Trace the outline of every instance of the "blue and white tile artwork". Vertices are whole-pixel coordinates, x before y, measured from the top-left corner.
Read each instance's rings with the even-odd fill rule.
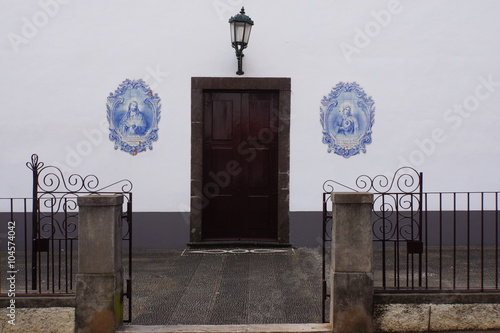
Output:
[[[153,150],[152,142],[158,140],[158,123],[160,119],[161,104],[158,95],[153,93],[147,84],[142,80],[131,80],[127,79],[120,84],[114,93],[111,93],[107,99],[107,117],[109,124],[110,134],[109,136],[110,140],[115,142],[115,149],[120,149],[135,156],[138,152],[144,152],[148,149]]]
[[[371,136],[375,113],[374,102],[356,82],[350,83],[339,82],[332,90],[329,95],[325,96],[322,100],[320,110],[321,122],[323,129],[323,143],[328,145],[328,153],[332,152],[346,158],[359,154],[361,152],[366,153],[366,145],[372,142]]]

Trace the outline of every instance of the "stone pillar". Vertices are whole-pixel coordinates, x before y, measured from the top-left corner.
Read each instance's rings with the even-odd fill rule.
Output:
[[[371,216],[372,210],[373,194],[369,193],[352,192],[348,193],[332,193],[333,210],[332,215],[332,245],[330,318],[333,328],[333,332],[347,333],[352,332],[373,332],[372,314],[373,292],[373,286],[372,257],[373,253]]]
[[[76,288],[75,333],[114,333],[116,328],[123,323],[123,298],[122,294],[123,286],[122,255],[122,211],[123,195],[91,195],[78,198],[79,211],[78,250],[78,270]]]

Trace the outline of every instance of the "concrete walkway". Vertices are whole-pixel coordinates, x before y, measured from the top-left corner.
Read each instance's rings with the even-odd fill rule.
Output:
[[[135,250],[133,257],[133,306],[132,325],[212,325],[302,323],[321,323],[321,258],[319,250],[306,248],[244,249],[214,249],[210,250],[198,249],[187,250],[143,251]]]

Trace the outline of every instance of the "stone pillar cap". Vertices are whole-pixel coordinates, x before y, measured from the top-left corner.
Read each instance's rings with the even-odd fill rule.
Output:
[[[77,201],[79,206],[115,206],[123,204],[123,195],[115,195],[109,194],[105,195],[95,194],[90,194],[92,195],[78,197]]]
[[[373,203],[373,194],[368,192],[332,192],[331,197],[333,203],[340,204],[354,204]]]

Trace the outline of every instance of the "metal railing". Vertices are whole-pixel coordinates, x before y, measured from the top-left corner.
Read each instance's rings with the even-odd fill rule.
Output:
[[[11,288],[6,278],[15,272],[16,295],[25,294],[73,294],[77,262],[77,236],[73,230],[76,226],[76,213],[70,213],[66,208],[59,214],[61,223],[56,222],[57,218],[46,215],[41,228],[51,235],[44,238],[35,238],[36,231],[32,228],[33,216],[39,216],[32,213],[33,198],[0,198],[0,234],[5,235],[0,242],[0,281],[0,294],[6,294]]]
[[[33,173],[32,198],[0,198],[0,296],[9,296],[14,285],[16,296],[40,294],[41,295],[74,295],[77,270],[78,222],[78,207],[77,200],[79,196],[93,194],[102,195],[119,194],[124,196],[124,233],[123,237],[125,254],[124,258],[125,282],[126,290],[124,294],[129,300],[124,304],[128,314],[128,322],[131,318],[132,296],[132,191],[132,183],[128,180],[122,180],[103,187],[99,186],[99,179],[93,175],[82,176],[73,174],[66,177],[60,169],[54,166],[46,166],[38,160],[38,156],[34,153],[26,164]],[[12,275],[14,279],[7,280]]]
[[[327,276],[328,252],[325,248],[331,241],[331,202],[329,194],[334,191],[366,191],[374,194],[373,212],[374,276],[376,292],[500,292],[500,249],[499,192],[423,192],[423,174],[411,168],[405,167],[400,169],[390,178],[383,175],[372,177],[364,175],[357,178],[354,186],[349,187],[334,181],[326,181],[323,187],[323,302],[328,300]]]
[[[411,210],[395,211],[388,209],[383,212],[374,212],[375,216],[386,215],[374,230],[374,270],[376,287],[386,292],[397,291],[439,292],[446,291],[473,291],[477,292],[500,291],[499,284],[499,248],[500,236],[499,231],[498,192],[424,192],[422,198],[422,209],[414,209],[420,213],[417,218]],[[380,195],[383,201],[390,200],[399,194],[384,193]],[[381,225],[385,230],[381,230]]]

